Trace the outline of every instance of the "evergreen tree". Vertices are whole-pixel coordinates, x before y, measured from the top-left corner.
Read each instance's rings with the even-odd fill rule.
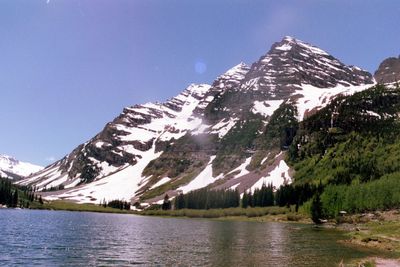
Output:
[[[249,191],[248,198],[248,204],[250,207],[254,207],[255,206],[254,203],[254,198],[252,193],[250,189]]]
[[[322,203],[320,198],[320,194],[318,191],[314,197],[311,204],[311,217],[314,223],[319,224],[321,223],[322,213]]]
[[[170,210],[171,208],[171,200],[170,202],[169,197],[167,193],[164,198],[164,201],[162,205],[162,209],[165,210]]]
[[[246,191],[243,193],[242,202],[242,208],[247,208],[249,205],[249,196],[247,192]]]
[[[11,206],[13,207],[17,207],[18,205],[18,191],[17,188],[14,192],[12,199],[12,203]]]

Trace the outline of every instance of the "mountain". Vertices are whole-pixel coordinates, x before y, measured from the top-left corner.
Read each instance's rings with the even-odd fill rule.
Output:
[[[398,58],[392,57],[390,57],[386,59],[379,65],[378,69],[375,73],[374,76],[376,81],[380,83],[394,83],[400,81],[400,55]]]
[[[265,181],[277,187],[292,180],[293,171],[285,162],[287,150],[299,127],[299,123],[327,105],[338,95],[350,95],[374,85],[375,81],[371,74],[357,67],[346,65],[319,48],[291,37],[287,37],[272,45],[271,50],[250,66],[240,63],[215,79],[211,85],[190,85],[181,94],[163,103],[149,103],[125,108],[119,116],[105,126],[103,130],[89,141],[79,146],[62,159],[23,180],[20,184],[35,186],[40,190],[51,191],[42,193],[48,199],[66,199],[82,202],[98,203],[103,200],[122,199],[148,203],[160,202],[166,193],[173,197],[180,193],[206,187],[222,189],[227,188],[237,188],[241,194],[247,189],[260,187]]]
[[[0,154],[0,176],[4,178],[14,179],[16,180],[21,179],[29,175],[39,171],[43,169],[43,167],[35,165],[30,163],[22,162],[10,156]]]

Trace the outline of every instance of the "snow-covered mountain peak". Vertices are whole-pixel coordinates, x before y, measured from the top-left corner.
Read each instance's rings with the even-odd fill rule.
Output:
[[[249,66],[242,62],[238,64],[231,68],[219,77],[225,77],[225,78],[229,77],[233,77],[241,75],[245,75],[249,70],[250,69]]]
[[[272,49],[280,50],[283,51],[287,51],[291,50],[295,47],[300,47],[310,53],[316,54],[319,55],[329,56],[329,54],[325,51],[313,45],[295,38],[290,36],[285,36],[282,40],[281,42],[275,43]]]
[[[0,155],[0,163],[4,164],[4,162],[6,162],[10,164],[17,164],[18,162],[18,160],[13,157],[7,155],[1,154]]]
[[[211,90],[223,91],[223,90],[232,88],[233,87],[243,80],[250,69],[250,67],[244,63],[242,62],[238,64],[231,68],[221,75],[217,77],[217,79],[213,82]]]
[[[335,87],[339,85],[347,86],[365,84],[373,84],[374,81],[371,74],[358,68],[347,66],[334,57],[317,47],[292,37],[285,37],[279,42],[273,44],[269,52],[252,65],[244,80],[246,81],[242,86],[242,90],[260,91],[268,98],[273,99],[285,97],[293,93],[303,84],[307,84],[319,88],[328,88]]]
[[[185,89],[188,90],[190,92],[203,95],[209,90],[210,86],[211,85],[205,84],[191,84]]]
[[[20,176],[20,177],[24,177],[41,170],[43,167],[35,165],[30,163],[22,162],[10,156],[2,154],[0,154],[0,175],[6,177],[10,178],[14,178]]]
[[[191,84],[178,95],[162,103],[148,103],[124,108],[122,113],[111,122],[107,123],[104,129],[89,141],[79,146],[64,158],[22,181],[21,185],[35,185],[39,190],[63,186],[64,190],[56,193],[49,192],[44,196],[49,199],[63,198],[81,202],[98,203],[101,199],[111,200],[116,198],[136,201],[141,198],[152,203],[162,199],[165,193],[172,196],[193,181],[201,187],[215,181],[217,186],[222,186],[217,179],[221,173],[227,174],[240,168],[236,165],[241,163],[239,175],[222,177],[228,181],[224,188],[231,188],[241,181],[238,187],[241,192],[248,189],[263,177],[276,177],[282,180],[282,173],[286,171],[283,153],[276,155],[267,151],[262,162],[273,160],[275,165],[251,172],[247,171],[246,167],[253,158],[249,157],[243,162],[237,159],[243,157],[235,152],[223,159],[225,152],[220,153],[231,133],[237,135],[244,123],[252,123],[263,117],[261,127],[268,125],[271,118],[277,110],[289,103],[296,106],[299,120],[328,104],[330,100],[339,94],[350,94],[364,89],[375,82],[372,75],[356,67],[346,65],[319,48],[287,35],[280,41],[272,45],[269,51],[249,67],[242,62],[231,68],[216,78],[211,85],[203,84]],[[212,176],[215,169],[217,177]],[[234,181],[228,180],[235,176]],[[162,190],[156,186],[163,186]]]

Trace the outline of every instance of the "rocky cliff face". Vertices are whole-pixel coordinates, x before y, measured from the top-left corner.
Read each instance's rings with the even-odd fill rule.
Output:
[[[374,75],[375,79],[378,83],[392,83],[400,81],[400,55],[398,58],[392,57],[386,59],[380,64],[378,69],[375,73]]]
[[[338,94],[350,94],[365,89],[374,83],[372,75],[356,67],[345,65],[321,49],[291,37],[286,37],[271,47],[270,51],[250,66],[241,63],[221,75],[210,85],[191,85],[179,95],[163,103],[149,103],[126,108],[95,137],[78,147],[64,158],[43,170],[25,179],[22,184],[36,186],[40,189],[62,186],[64,190],[45,193],[48,199],[64,198],[84,202],[99,202],[104,199],[128,199],[149,203],[159,201],[167,191],[170,196],[207,186],[218,188],[237,188],[241,191],[259,186],[265,181],[271,181],[276,186],[290,181],[291,172],[284,161],[284,150],[296,129],[297,122],[326,105]]]

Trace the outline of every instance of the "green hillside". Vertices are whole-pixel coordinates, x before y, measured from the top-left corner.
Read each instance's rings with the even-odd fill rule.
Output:
[[[301,123],[297,134],[289,149],[288,160],[296,171],[294,176],[295,184],[321,184],[324,188],[321,198],[326,217],[336,216],[340,210],[344,209],[350,212],[357,212],[394,207],[400,204],[400,200],[396,192],[400,190],[400,126],[398,116],[400,109],[400,88],[387,88],[380,84],[372,88],[348,97],[342,96],[338,97],[327,106],[305,120]]]

